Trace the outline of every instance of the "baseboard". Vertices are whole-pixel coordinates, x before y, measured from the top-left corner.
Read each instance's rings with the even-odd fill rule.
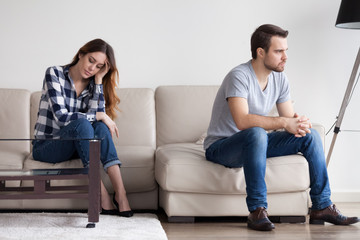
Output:
[[[336,203],[337,202],[360,202],[360,191],[332,191],[331,196],[331,200]]]

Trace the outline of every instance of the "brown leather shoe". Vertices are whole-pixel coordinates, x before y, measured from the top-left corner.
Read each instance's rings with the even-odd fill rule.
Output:
[[[247,224],[248,228],[249,228],[260,231],[270,231],[275,228],[274,224],[268,219],[268,215],[266,209],[263,207],[259,207],[254,211],[250,213],[248,217]]]
[[[310,218],[309,223],[312,224],[319,224],[323,225],[326,221],[327,222],[337,225],[348,225],[353,224],[359,222],[359,221],[358,217],[349,217],[343,216],[334,204],[333,204],[322,210],[311,210],[310,213]]]

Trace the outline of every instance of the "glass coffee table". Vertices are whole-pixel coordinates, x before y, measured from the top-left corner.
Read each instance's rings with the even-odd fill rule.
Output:
[[[87,228],[94,228],[96,223],[99,222],[99,214],[101,210],[100,197],[100,145],[101,139],[76,139],[89,141],[90,146],[89,157],[89,168],[75,168],[53,169],[34,169],[28,170],[0,169],[0,201],[3,199],[77,199],[88,199],[88,221]],[[51,180],[72,180],[75,179],[88,179],[88,185],[54,186],[49,185]],[[5,183],[12,181],[20,181],[30,180],[34,182],[33,186],[28,186],[10,187]],[[31,141],[35,139],[20,139],[2,138],[0,142],[5,141]],[[42,139],[40,140],[53,141],[73,141],[74,139]]]

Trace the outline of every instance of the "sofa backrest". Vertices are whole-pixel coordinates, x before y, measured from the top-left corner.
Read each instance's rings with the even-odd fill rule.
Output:
[[[0,138],[9,138],[13,139],[15,138],[26,139],[30,138],[29,131],[29,124],[30,120],[29,115],[30,111],[29,104],[30,95],[30,91],[22,89],[4,89],[0,89],[0,112],[1,110],[0,119]],[[0,146],[0,150],[23,152],[29,152],[30,141],[20,141],[18,142],[1,142]]]
[[[140,88],[126,88],[122,89],[117,89],[117,93],[120,99],[120,105],[119,103],[120,112],[117,112],[117,117],[115,120],[119,130],[119,138],[114,137],[114,143],[118,146],[146,146],[153,147],[155,150],[156,144],[155,129],[156,125],[155,120],[155,113],[154,92],[152,89]],[[34,127],[36,122],[41,92],[39,91],[31,94],[31,134],[33,137]]]
[[[213,103],[218,90],[219,86],[159,86],[155,92],[156,116],[157,129],[156,127],[157,146],[173,143],[196,142],[202,134],[206,132],[209,124]]]
[[[37,91],[32,93],[30,99],[30,136],[33,137],[34,137],[34,129],[37,118],[37,114],[39,109],[39,104],[41,95],[41,91]]]
[[[120,99],[120,105],[119,103],[120,112],[117,112],[117,117],[115,120],[119,130],[119,138],[114,138],[115,145],[122,146],[148,146],[154,149],[156,148],[156,128],[155,111],[154,92],[152,89],[144,88],[125,88],[116,90]]]

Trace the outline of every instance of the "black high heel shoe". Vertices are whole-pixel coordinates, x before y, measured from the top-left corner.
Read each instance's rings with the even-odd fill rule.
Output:
[[[119,207],[118,203],[115,198],[115,191],[113,197],[113,202],[117,209],[118,209],[117,214],[118,215],[122,217],[131,217],[133,216],[133,212],[132,210],[126,211],[119,211]]]
[[[108,210],[102,208],[100,214],[103,215],[118,215],[118,211],[116,209],[112,209]]]

